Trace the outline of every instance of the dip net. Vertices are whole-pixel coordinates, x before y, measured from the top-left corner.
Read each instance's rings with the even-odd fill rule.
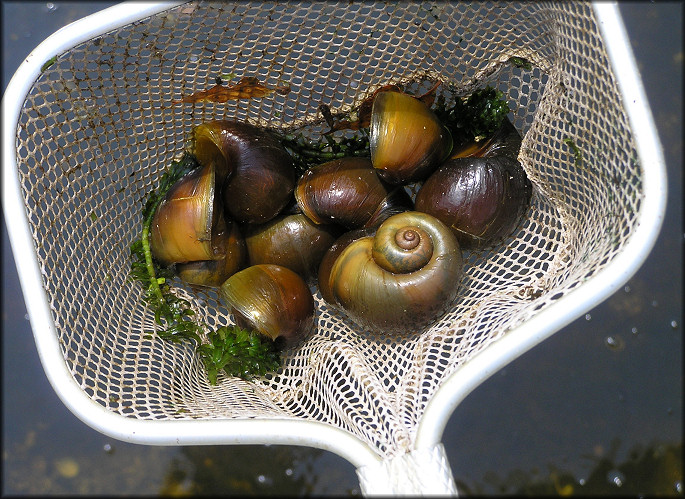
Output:
[[[76,383],[93,402],[122,417],[145,420],[307,420],[339,428],[372,448],[381,459],[392,459],[411,450],[424,410],[442,383],[475,356],[600,272],[622,250],[636,226],[642,198],[642,174],[631,132],[590,3],[560,2],[488,3],[444,2],[297,2],[185,3],[79,43],[46,63],[24,100],[16,132],[16,151],[20,186],[51,315],[63,358]],[[455,307],[422,333],[393,337],[357,328],[326,306],[315,288],[317,330],[302,345],[284,355],[281,369],[250,382],[222,375],[213,387],[193,344],[171,344],[147,332],[157,328],[153,312],[142,302],[143,287],[129,279],[131,243],[140,237],[142,206],[174,158],[184,149],[192,128],[208,120],[234,119],[315,138],[328,128],[318,107],[325,104],[336,117],[352,111],[380,85],[399,84],[416,94],[440,81],[439,91],[449,100],[490,84],[503,92],[511,107],[510,119],[523,137],[519,159],[534,187],[531,206],[516,233],[491,250],[465,252],[464,275]],[[258,98],[188,104],[172,104],[184,96],[212,87],[221,78],[253,77],[269,88],[289,86],[291,91]],[[225,303],[214,290],[198,292],[174,280],[174,292],[189,301],[197,316],[213,328],[234,323]]]

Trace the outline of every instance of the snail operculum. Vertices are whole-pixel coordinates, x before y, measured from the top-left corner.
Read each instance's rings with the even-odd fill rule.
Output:
[[[199,163],[203,165],[215,163],[217,171],[217,184],[220,188],[228,177],[233,173],[234,167],[230,155],[230,149],[226,147],[225,126],[222,126],[223,121],[211,121],[199,125],[192,129],[191,140],[188,147]]]
[[[335,258],[324,257],[319,276],[319,285],[325,300],[335,307],[342,309],[351,320],[360,326],[387,333],[398,333],[404,331],[418,331],[428,326],[451,307],[456,298],[463,269],[461,250],[454,234],[440,221],[429,215],[412,211],[408,211],[390,217],[379,226],[374,236],[365,235],[361,233],[354,237],[347,236],[346,245],[334,245],[329,252],[336,252]]]
[[[509,119],[504,119],[502,125],[491,135],[480,140],[474,140],[462,145],[458,148],[455,147],[450,156],[450,159],[465,157],[490,157],[502,155],[510,158],[516,160],[518,156],[522,140],[521,136]]]
[[[403,184],[423,180],[448,156],[452,148],[452,135],[428,106],[419,100],[407,94],[399,92],[379,92],[373,102],[370,126],[370,149],[373,166],[379,170],[379,175],[388,182],[395,184]]]
[[[222,258],[215,260],[195,261],[176,264],[176,274],[187,283],[199,286],[218,287],[232,275],[247,265],[247,248],[237,222],[229,222],[230,227],[228,231],[221,232],[215,236],[224,239],[223,245],[225,249],[225,254]]]

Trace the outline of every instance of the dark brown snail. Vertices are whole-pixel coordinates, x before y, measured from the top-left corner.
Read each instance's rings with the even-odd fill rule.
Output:
[[[225,238],[215,237],[227,229],[219,198],[216,194],[215,180],[216,176],[215,164],[211,162],[189,172],[178,180],[167,192],[157,208],[150,227],[150,243],[153,256],[164,266],[174,263],[201,260],[213,260],[221,258],[225,255]]]
[[[396,92],[381,92],[374,98],[370,124],[370,147],[372,163],[384,180],[394,184],[404,184],[425,179],[449,154],[452,148],[452,137],[448,129],[442,125],[437,117],[426,104],[407,94]]]
[[[247,123],[222,120],[205,123],[196,127],[193,131],[192,143],[196,157],[201,164],[212,160],[222,164],[218,177],[219,182],[225,176],[222,186],[224,205],[229,217],[241,223],[263,223],[275,217],[290,201],[295,182],[295,171],[291,157],[275,136],[270,132]]]
[[[529,206],[532,194],[532,185],[525,172],[513,153],[518,150],[516,136],[520,137],[514,128],[506,126],[496,141],[491,141],[484,150],[487,155],[482,157],[473,156],[450,159],[438,168],[424,183],[417,194],[415,202],[416,210],[431,214],[453,229],[462,248],[485,248],[500,242],[515,230]]]
[[[231,308],[236,324],[241,327],[256,331],[274,340],[278,339],[287,346],[292,346],[314,329],[314,301],[311,291],[303,279],[296,273],[282,266],[268,264],[252,265],[232,275],[221,285],[221,293]]]
[[[348,157],[330,161],[311,168],[299,179],[295,191],[295,198],[302,212],[317,224],[334,223],[349,229],[379,225],[382,220],[395,213],[411,209],[413,205],[411,199],[402,186],[393,186],[382,180],[368,158]]]
[[[342,232],[341,228],[328,224],[316,224],[302,213],[280,215],[266,223],[255,225],[250,224],[243,227],[250,265],[269,263],[284,266],[297,273],[308,281],[316,277],[321,260],[328,249]]]
[[[225,239],[223,245],[225,249],[225,255],[221,258],[216,260],[198,261],[176,264],[176,274],[184,281],[194,285],[214,287],[218,287],[229,277],[247,265],[247,250],[245,241],[236,222],[231,222],[229,231],[216,235]]]
[[[433,323],[453,305],[463,270],[463,262],[460,248],[456,238],[449,228],[432,216],[414,211],[407,211],[388,218],[378,227],[374,236],[366,236],[360,232],[341,236],[347,239],[344,243],[334,245],[329,251],[338,255],[330,258],[327,254],[321,264],[319,275],[319,287],[324,298],[332,305],[343,310],[352,321],[363,328],[388,333],[417,332]]]

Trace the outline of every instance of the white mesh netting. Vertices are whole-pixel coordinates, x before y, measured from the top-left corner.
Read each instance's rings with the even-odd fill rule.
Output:
[[[294,418],[324,422],[351,432],[389,458],[409,448],[425,406],[444,378],[477,353],[603,268],[621,249],[635,225],[641,197],[640,173],[629,129],[589,3],[358,2],[313,3],[189,3],[89,40],[60,55],[38,78],[25,100],[17,134],[20,180],[46,289],[66,363],[85,392],[102,406],[127,417],[151,419]],[[514,124],[524,136],[519,158],[534,186],[532,205],[519,231],[492,251],[465,253],[465,276],[455,309],[421,335],[393,338],[352,330],[346,321],[329,311],[317,293],[317,333],[285,358],[281,371],[251,383],[222,376],[213,387],[192,347],[168,343],[143,332],[155,328],[154,317],[141,301],[142,287],[127,280],[131,242],[140,236],[142,204],[196,125],[216,118],[235,118],[284,130],[322,123],[317,107],[326,103],[334,112],[351,110],[381,84],[429,80],[453,83],[463,94],[489,83],[508,95]],[[222,104],[170,105],[173,100],[213,85],[216,75],[256,76],[266,85],[291,85],[291,93]],[[208,324],[218,326],[233,321],[215,292],[198,294],[176,283],[176,288]]]

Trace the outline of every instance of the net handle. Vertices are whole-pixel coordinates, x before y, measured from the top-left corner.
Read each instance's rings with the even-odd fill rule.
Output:
[[[392,496],[396,495],[429,496],[441,495],[457,496],[457,490],[443,444],[439,443],[432,447],[417,449],[376,464],[368,465],[357,469],[362,495],[367,496]]]

